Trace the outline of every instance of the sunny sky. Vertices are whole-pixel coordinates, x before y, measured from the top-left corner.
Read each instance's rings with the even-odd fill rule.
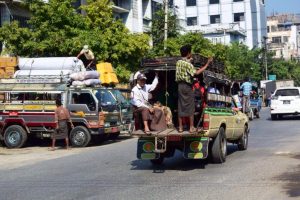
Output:
[[[284,13],[300,13],[300,0],[265,0],[266,4],[266,12],[267,16],[271,15],[273,12]]]

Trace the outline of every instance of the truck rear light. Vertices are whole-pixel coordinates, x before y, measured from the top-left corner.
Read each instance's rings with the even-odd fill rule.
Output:
[[[209,114],[204,114],[204,118],[202,119],[204,119],[203,124],[203,128],[204,130],[208,130],[209,128]]]
[[[9,116],[18,116],[18,112],[14,111],[10,111],[12,112],[9,112]]]

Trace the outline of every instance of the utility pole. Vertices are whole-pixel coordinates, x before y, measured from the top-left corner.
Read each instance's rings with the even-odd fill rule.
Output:
[[[267,41],[268,37],[264,36],[263,38],[264,46],[264,58],[265,72],[265,80],[268,80],[268,70],[267,55]]]
[[[166,50],[167,46],[168,30],[168,8],[169,4],[168,0],[164,0],[164,11],[165,15],[164,30],[164,51]]]

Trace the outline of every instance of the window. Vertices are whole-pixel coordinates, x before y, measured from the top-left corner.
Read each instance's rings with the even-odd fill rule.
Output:
[[[267,33],[271,32],[270,31],[270,27],[268,25],[267,27]]]
[[[283,89],[281,90],[277,90],[275,96],[298,96],[299,94],[299,90],[297,89]]]
[[[212,4],[219,4],[219,0],[209,0],[209,3]]]
[[[88,107],[90,111],[95,111],[96,109],[96,105],[95,101],[93,97],[90,93],[73,93],[72,96],[72,104],[84,104],[88,106],[86,107]]]
[[[272,43],[282,43],[280,35],[279,37],[272,37]]]
[[[289,38],[288,36],[283,36],[283,42],[286,43],[288,42]]]
[[[277,30],[277,26],[271,26],[271,32],[276,32]]]
[[[186,0],[186,6],[196,6],[196,0]]]
[[[220,15],[211,15],[210,18],[210,23],[212,24],[216,24],[221,22],[220,17]]]
[[[187,20],[187,26],[193,26],[197,25],[197,17],[188,17]]]
[[[240,2],[245,0],[233,0],[233,2]]]
[[[244,13],[234,13],[234,22],[245,21]]]

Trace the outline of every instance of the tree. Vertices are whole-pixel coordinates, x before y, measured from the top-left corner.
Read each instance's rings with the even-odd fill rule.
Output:
[[[74,0],[52,0],[46,4],[39,0],[28,0],[25,4],[28,6],[32,16],[28,22],[31,28],[20,28],[17,22],[5,25],[0,30],[0,40],[5,41],[8,49],[15,54],[21,56],[39,57],[50,56],[76,56],[84,44],[88,44],[93,51],[98,61],[104,61],[111,62],[116,69],[119,77],[123,82],[127,81],[131,71],[135,70],[139,66],[140,60],[149,50],[149,36],[142,34],[131,34],[121,22],[114,19],[112,11],[112,5],[110,0],[89,0],[87,5],[81,8],[86,11],[86,17],[78,13],[72,4]]]

